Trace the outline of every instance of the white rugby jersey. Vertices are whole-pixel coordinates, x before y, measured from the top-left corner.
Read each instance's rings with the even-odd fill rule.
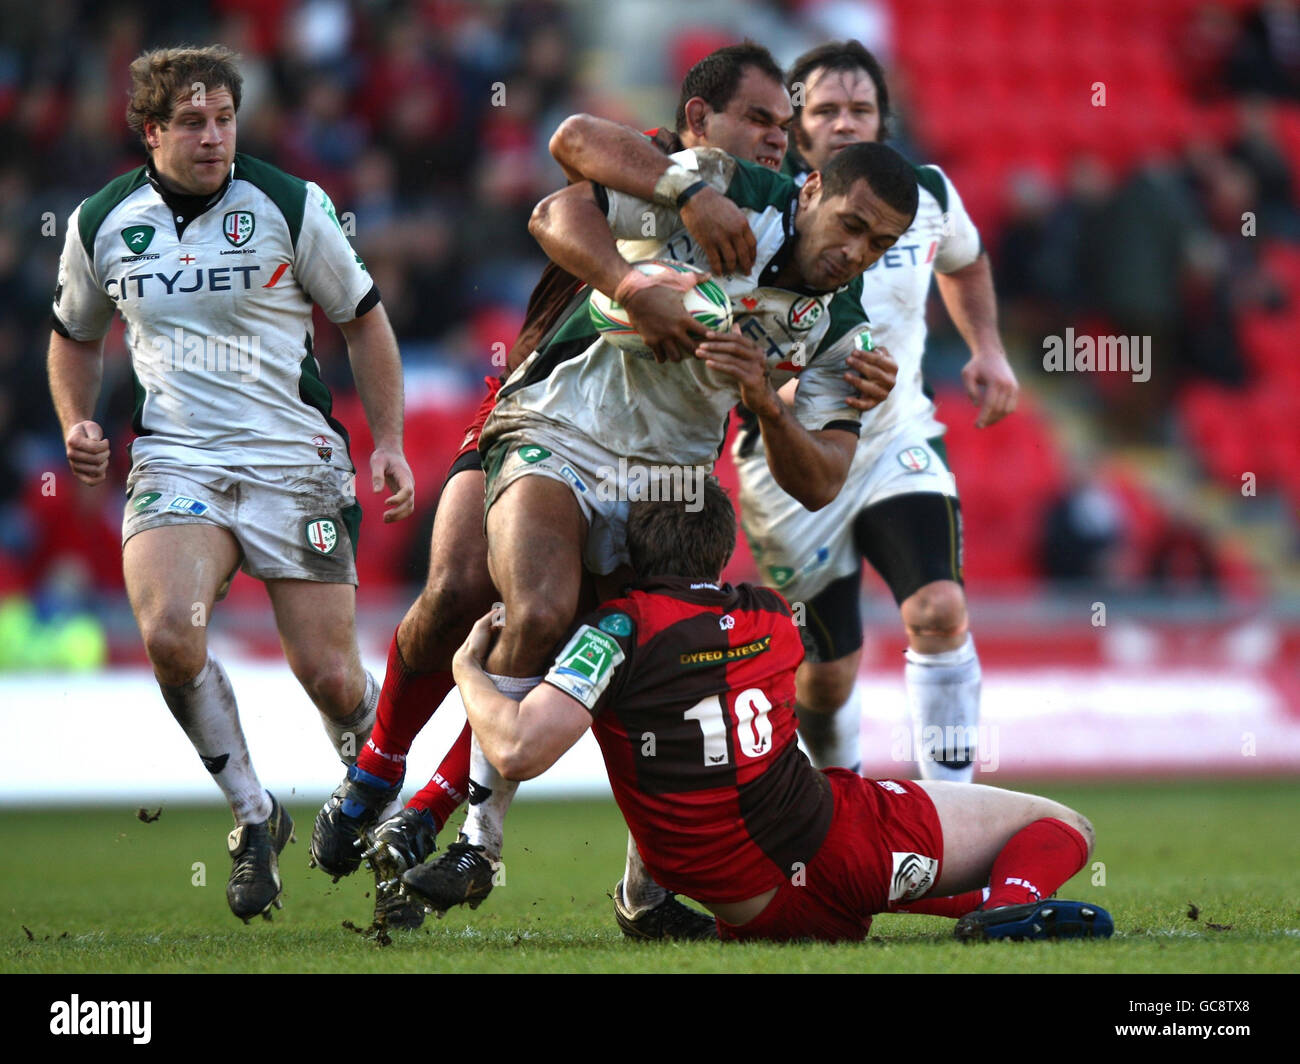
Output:
[[[589,316],[590,287],[582,288],[557,326],[506,382],[481,438],[484,453],[502,434],[520,428],[539,441],[571,442],[575,430],[630,460],[702,466],[712,465],[722,446],[728,414],[740,399],[736,382],[694,358],[664,364],[625,352],[601,338]],[[843,379],[854,337],[866,328],[858,279],[837,293],[800,293],[767,285],[793,253],[797,188],[792,180],[713,149],[692,149],[671,156],[675,162],[695,171],[744,210],[757,243],[757,259],[749,274],[713,278],[731,298],[736,324],[766,350],[776,388],[796,375],[800,381],[793,413],[808,430],[841,429],[858,433],[861,413],[846,404],[852,390]],[[708,260],[683,227],[677,212],[623,193],[597,187],[621,254],[630,261],[667,257],[709,270]]]
[[[333,323],[348,322],[372,308],[379,298],[368,271],[343,234],[332,204],[320,186],[292,177],[261,161],[238,154],[229,181],[198,214],[168,205],[144,166],[118,178],[79,205],[70,218],[53,305],[56,331],[77,341],[96,341],[107,333],[115,309],[124,318],[135,386],[133,465],[152,459],[201,466],[300,466],[322,463],[353,471],[345,428],[330,416],[332,401],[312,352],[312,302],[319,304]]]
[[[950,273],[972,264],[981,254],[981,239],[954,186],[938,166],[914,166],[918,183],[918,207],[914,222],[896,244],[863,273],[862,305],[870,320],[872,337],[877,345],[885,347],[899,367],[895,386],[885,401],[863,423],[862,446],[868,446],[908,421],[919,420],[925,437],[936,437],[947,430],[935,417],[934,405],[924,391],[922,363],[927,332],[925,311],[933,272]],[[806,175],[801,174],[795,180],[801,185]]]

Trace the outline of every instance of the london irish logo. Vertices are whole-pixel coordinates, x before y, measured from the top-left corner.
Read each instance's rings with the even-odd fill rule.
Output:
[[[252,237],[255,227],[255,217],[252,211],[230,211],[225,214],[223,221],[223,235],[232,246],[239,247],[247,243]]]

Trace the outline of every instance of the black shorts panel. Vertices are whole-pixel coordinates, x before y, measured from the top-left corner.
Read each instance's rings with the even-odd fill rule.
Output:
[[[899,605],[920,588],[935,581],[954,581],[962,585],[962,529],[959,498],[932,492],[918,492],[891,497],[862,510],[854,520],[854,539],[857,549],[886,582]]]
[[[837,660],[860,649],[863,642],[863,630],[860,611],[860,593],[861,573],[857,572],[836,579],[814,597],[802,603],[804,615],[800,631],[806,654],[805,660],[811,663],[823,663]],[[792,604],[796,612],[798,619],[798,605]]]

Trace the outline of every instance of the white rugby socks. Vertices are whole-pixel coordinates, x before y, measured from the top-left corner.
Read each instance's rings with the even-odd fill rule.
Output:
[[[808,750],[814,767],[818,769],[837,767],[859,772],[861,767],[860,737],[861,727],[861,705],[860,694],[855,684],[848,700],[832,714],[821,714],[801,709],[799,716],[798,732]]]
[[[909,648],[906,652],[905,683],[909,708],[912,716],[916,758],[922,779],[971,782],[973,778],[980,709],[981,670],[972,637],[968,634],[962,646],[954,650],[935,654],[920,654]]]
[[[204,667],[191,682],[179,685],[159,684],[165,702],[229,802],[237,824],[259,823],[268,819],[272,808],[270,798],[255,774],[240,723],[234,693],[224,669],[215,658],[209,657]]]
[[[462,831],[470,844],[484,847],[485,855],[492,861],[500,860],[503,842],[504,819],[518,787],[518,781],[508,781],[498,773],[485,756],[475,735],[471,740],[470,752],[469,807]],[[488,673],[488,677],[502,693],[520,702],[544,678],[540,676],[522,678],[497,675]]]
[[[380,686],[370,672],[365,672],[366,684],[362,699],[353,712],[341,720],[332,719],[321,712],[321,719],[327,734],[341,761],[350,766],[355,764],[359,753],[369,738],[374,726],[380,691]]]

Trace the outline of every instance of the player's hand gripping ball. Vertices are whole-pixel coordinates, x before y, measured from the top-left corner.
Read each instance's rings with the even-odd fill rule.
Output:
[[[654,354],[633,326],[626,310],[619,302],[593,289],[589,301],[589,311],[593,322],[603,337],[622,350],[640,357],[653,358]],[[712,280],[704,280],[681,292],[683,306],[703,327],[719,332],[729,331],[733,321],[731,301],[721,287]],[[638,262],[632,265],[638,272],[652,277],[667,272],[707,276],[703,271],[680,261],[664,259]]]

